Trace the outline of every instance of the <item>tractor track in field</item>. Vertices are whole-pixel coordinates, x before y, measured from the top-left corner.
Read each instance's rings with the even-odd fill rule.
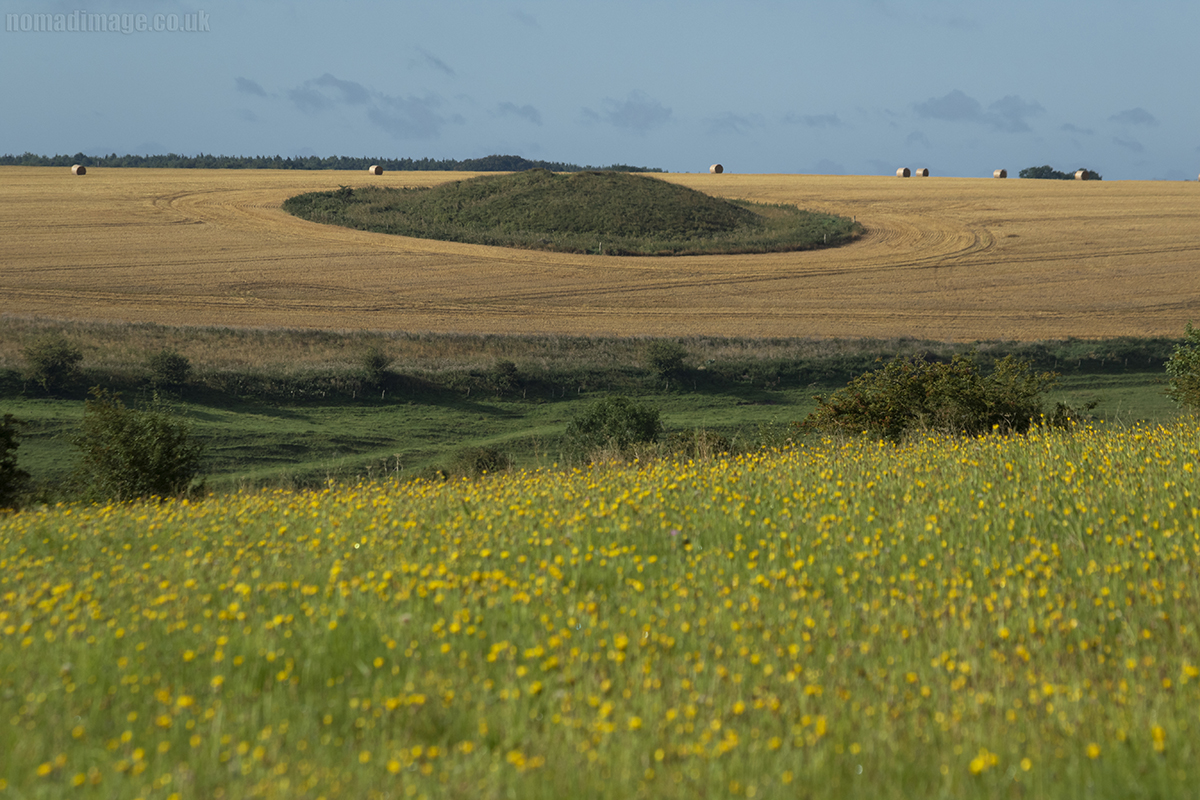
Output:
[[[428,185],[467,174],[394,173],[377,178],[339,173],[266,171],[96,170],[73,182],[50,168],[0,168],[0,233],[7,245],[0,261],[2,313],[81,319],[261,327],[618,335],[915,336],[944,339],[1023,339],[1128,335],[1177,335],[1189,317],[1200,317],[1200,194],[1195,187],[1136,182],[1074,186],[1063,182],[813,176],[663,175],[663,179],[731,197],[855,216],[866,228],[860,240],[838,248],[751,256],[617,257],[516,250],[384,235],[303,221],[281,211],[282,200],[303,192],[383,180],[389,185]]]

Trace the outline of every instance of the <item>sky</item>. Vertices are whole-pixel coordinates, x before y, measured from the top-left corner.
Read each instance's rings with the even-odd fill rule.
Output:
[[[499,153],[586,165],[626,164],[701,173],[717,162],[732,173],[894,174],[898,167],[928,168],[932,175],[968,177],[1047,164],[1065,172],[1088,167],[1108,179],[1196,180],[1200,170],[1200,4],[1193,0],[667,0],[432,0],[316,2],[312,0],[0,0],[0,154],[156,153],[464,159]],[[69,29],[36,31],[40,21]]]

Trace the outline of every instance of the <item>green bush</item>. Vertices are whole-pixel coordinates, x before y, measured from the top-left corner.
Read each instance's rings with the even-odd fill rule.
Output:
[[[377,346],[371,346],[360,355],[358,361],[366,373],[367,381],[375,387],[381,387],[386,383],[388,369],[393,362],[394,358],[383,349]]]
[[[912,431],[931,430],[976,435],[994,430],[1025,432],[1042,414],[1040,396],[1055,380],[1053,373],[1033,373],[1029,363],[1009,356],[997,362],[989,375],[982,375],[973,357],[957,355],[949,363],[929,362],[922,357],[895,359],[880,369],[858,376],[847,387],[827,396],[817,396],[818,408],[804,420],[803,427],[826,433],[868,434],[897,441]]]
[[[26,362],[25,379],[36,381],[48,394],[54,394],[68,387],[80,374],[79,366],[83,359],[83,355],[80,349],[61,334],[50,334],[39,339],[23,348],[22,354]]]
[[[683,369],[687,351],[680,343],[671,340],[659,339],[650,342],[646,348],[646,359],[651,369],[662,379],[669,379],[678,375]]]
[[[8,509],[15,508],[26,489],[30,475],[17,466],[16,451],[19,447],[17,427],[25,424],[6,413],[0,426],[0,509]]]
[[[149,356],[148,363],[152,385],[159,388],[176,388],[186,383],[191,374],[191,363],[186,357],[172,349],[164,349]]]
[[[1168,396],[1177,403],[1193,411],[1200,410],[1200,329],[1194,328],[1191,322],[1187,322],[1185,341],[1176,346],[1166,364],[1166,368],[1169,378]]]
[[[146,409],[132,409],[125,406],[118,395],[97,387],[92,389],[90,398],[86,401],[81,429],[73,443],[82,451],[78,478],[84,495],[87,499],[124,501],[145,497],[181,496],[200,490],[196,485],[202,448],[194,439],[189,424],[171,413],[157,399]]]
[[[623,396],[615,396],[598,401],[582,413],[571,420],[566,429],[566,449],[571,455],[586,458],[595,451],[603,449],[613,449],[626,454],[635,445],[656,442],[663,430],[659,410],[648,405],[636,403]]]
[[[501,360],[496,363],[488,376],[490,385],[498,394],[502,395],[519,388],[522,380],[517,366],[512,360]]]

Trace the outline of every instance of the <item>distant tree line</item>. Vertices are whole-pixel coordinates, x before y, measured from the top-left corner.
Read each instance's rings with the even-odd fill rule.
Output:
[[[531,160],[512,155],[492,155],[481,158],[461,160],[452,159],[406,158],[395,159],[337,156],[320,157],[244,156],[230,156],[206,154],[187,156],[171,153],[163,155],[124,155],[90,156],[85,154],[44,156],[27,152],[19,156],[9,155],[0,156],[0,166],[34,166],[67,167],[77,164],[87,167],[124,167],[212,169],[364,170],[370,165],[379,165],[386,171],[441,171],[516,172],[538,168],[556,172],[576,172],[590,170],[634,172],[664,172],[661,168],[640,167],[618,164],[602,167],[581,166],[562,162]]]
[[[1047,164],[1042,166],[1021,169],[1019,173],[1020,178],[1042,179],[1075,180],[1075,172],[1064,172],[1056,170]],[[1085,174],[1087,180],[1102,180],[1102,176],[1095,172],[1082,167],[1081,169]]]

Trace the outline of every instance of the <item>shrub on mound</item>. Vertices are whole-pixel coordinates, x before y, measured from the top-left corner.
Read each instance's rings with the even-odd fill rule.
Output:
[[[307,220],[385,233],[479,244],[609,255],[663,255],[770,252],[807,249],[843,243],[857,236],[861,228],[848,219],[801,210],[793,206],[761,205],[718,198],[668,181],[630,173],[599,171],[558,174],[539,169],[505,175],[487,175],[428,188],[344,187],[331,191],[310,193],[287,199],[283,209]]]

